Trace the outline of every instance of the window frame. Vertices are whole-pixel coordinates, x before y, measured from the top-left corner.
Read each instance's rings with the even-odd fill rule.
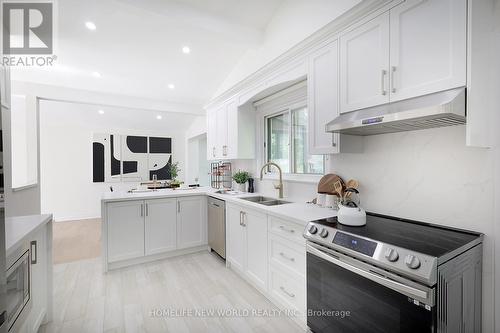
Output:
[[[294,139],[293,138],[292,111],[295,110],[308,107],[306,95],[299,98],[294,98],[283,101],[275,101],[269,105],[260,107],[257,107],[257,112],[258,136],[257,143],[258,147],[257,152],[257,169],[256,174],[260,175],[261,168],[268,160],[268,136],[267,120],[268,118],[282,114],[288,113],[290,124],[290,140]],[[316,183],[324,176],[329,156],[324,154],[323,165],[323,174],[299,173],[283,173],[283,179],[287,181],[305,183]],[[270,180],[277,180],[279,177],[276,168],[269,168],[263,178]],[[293,148],[291,143],[289,146],[290,165],[290,169],[294,171],[295,167],[293,160]]]

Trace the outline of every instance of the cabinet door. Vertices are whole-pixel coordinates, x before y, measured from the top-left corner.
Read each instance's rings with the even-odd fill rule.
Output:
[[[112,203],[108,204],[107,211],[107,240],[108,262],[113,262],[141,257],[144,256],[144,201],[125,201],[127,202]]]
[[[177,248],[179,249],[192,247],[207,244],[207,216],[206,197],[202,196],[197,197],[193,197],[177,198]]]
[[[226,105],[222,105],[221,107],[217,109],[217,113],[216,126],[217,129],[216,134],[216,157],[220,159],[224,159],[227,155],[227,134],[228,134],[227,130],[228,126],[227,121],[227,112]]]
[[[268,249],[268,239],[267,216],[253,211],[245,210],[243,216],[243,224],[246,231],[246,252],[247,256],[246,265],[246,273],[248,278],[257,286],[263,290],[267,290],[268,258],[267,247]]]
[[[246,251],[246,236],[245,229],[242,225],[242,210],[239,206],[227,205],[226,208],[226,231],[227,229],[226,242],[227,246],[226,253],[226,258],[230,265],[240,272],[244,272]]]
[[[217,129],[216,124],[217,118],[217,114],[216,110],[207,110],[207,160],[214,160],[217,155],[217,151],[216,147],[217,143]]]
[[[6,107],[4,108],[10,109],[11,90],[10,73],[10,68],[6,66],[0,65],[0,100],[1,106]]]
[[[388,72],[389,68],[389,11],[359,26],[350,31],[344,33],[340,38],[340,112],[343,113],[358,109],[381,104],[389,102],[389,94],[388,90],[389,82]]]
[[[145,254],[150,255],[164,252],[176,249],[177,210],[177,201],[174,197],[173,199],[168,199],[146,200],[145,205]]]
[[[339,135],[325,132],[325,128],[326,124],[334,119],[339,115],[338,108],[339,82],[338,59],[338,41],[334,41],[329,45],[323,48],[309,57],[308,87],[309,145],[309,154],[330,154],[339,152],[337,146]]]
[[[28,332],[38,332],[39,327],[44,322],[48,309],[48,296],[47,292],[48,280],[47,234],[47,228],[44,226],[33,238],[31,241],[31,258],[32,262],[31,267],[31,274],[32,278],[31,283],[31,288],[32,306],[25,324],[25,330]]]
[[[238,159],[238,146],[239,140],[246,140],[239,137],[238,128],[239,128],[238,119],[238,110],[236,100],[230,100],[226,105],[226,116],[227,132],[226,145],[225,158],[230,159]]]
[[[391,101],[399,100],[466,85],[466,17],[467,9],[466,0],[408,0],[390,11],[390,46]]]

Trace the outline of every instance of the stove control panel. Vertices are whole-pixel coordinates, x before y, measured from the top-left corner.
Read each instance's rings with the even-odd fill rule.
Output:
[[[419,258],[413,255],[407,255],[405,259],[405,264],[411,269],[418,269],[421,265]]]
[[[373,264],[396,273],[408,276],[416,280],[422,281],[431,285],[436,283],[437,275],[437,258],[400,247],[388,244],[340,230],[325,223],[309,222],[305,229],[303,236],[308,240],[348,255]]]
[[[385,254],[384,255],[387,260],[391,262],[395,262],[398,261],[399,257],[399,253],[393,248],[388,248],[385,252]]]

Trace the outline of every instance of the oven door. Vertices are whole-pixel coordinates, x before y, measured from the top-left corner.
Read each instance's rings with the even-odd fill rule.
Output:
[[[6,289],[7,311],[7,319],[9,331],[15,331],[23,321],[26,315],[26,308],[30,302],[30,262],[29,249],[7,270],[7,285]]]
[[[307,242],[307,322],[310,329],[315,333],[326,332],[352,333],[365,332],[394,333],[399,332],[416,332],[420,333],[435,332],[436,324],[435,290],[397,276],[378,268],[329,249]]]

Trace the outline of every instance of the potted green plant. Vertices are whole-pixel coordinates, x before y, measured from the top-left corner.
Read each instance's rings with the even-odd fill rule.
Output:
[[[236,184],[236,189],[241,192],[246,192],[246,184],[249,178],[250,178],[250,174],[246,171],[239,170],[239,171],[234,174],[233,177],[232,177]]]
[[[181,181],[177,180],[178,175],[181,170],[179,166],[179,162],[175,162],[168,165],[168,170],[170,174],[171,177],[170,186],[174,188],[179,187],[182,183]]]

